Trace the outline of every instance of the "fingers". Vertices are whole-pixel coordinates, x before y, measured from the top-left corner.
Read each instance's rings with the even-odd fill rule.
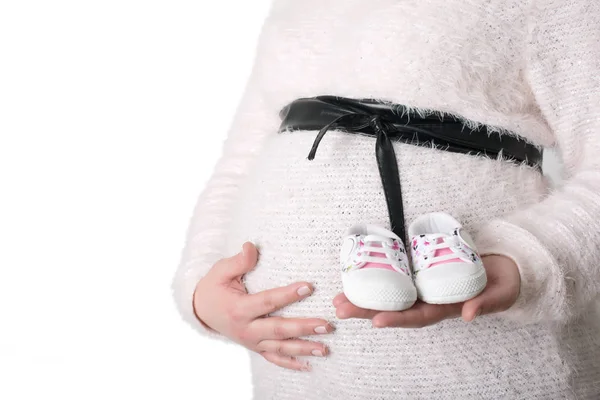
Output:
[[[284,307],[301,300],[311,295],[313,291],[312,285],[305,282],[299,282],[288,286],[279,288],[272,289],[246,296],[241,300],[238,306],[244,310],[243,313],[250,319],[254,319],[274,312]]]
[[[501,256],[486,256],[484,261],[488,278],[488,284],[482,293],[478,296],[465,302],[462,311],[462,317],[466,322],[470,322],[480,315],[488,314],[505,311],[511,307],[517,299],[520,291],[520,275],[517,267],[512,260]]]
[[[310,371],[310,365],[305,362],[298,361],[295,357],[302,356],[309,356],[324,357],[329,354],[328,348],[322,344],[303,340],[263,340],[257,347],[257,351],[268,361],[284,368],[302,371]]]
[[[327,347],[322,344],[304,340],[264,340],[258,344],[257,349],[260,353],[264,352],[273,353],[282,356],[294,357],[301,356],[306,356],[325,357],[329,352]]]
[[[497,283],[490,283],[480,295],[466,302],[465,303],[462,310],[462,317],[464,321],[471,322],[480,315],[488,314],[505,311],[514,303],[518,294],[518,290],[499,282]]]
[[[273,317],[254,320],[250,327],[250,332],[252,332],[253,336],[261,338],[262,340],[269,339],[276,339],[280,340],[300,337],[304,336],[319,335],[331,333],[335,329],[327,321],[320,319],[298,319]]]
[[[293,370],[302,371],[310,371],[310,367],[308,363],[302,362],[295,359],[291,357],[275,354],[275,353],[266,352],[261,354],[266,360],[280,367]]]
[[[413,307],[407,310],[398,312],[379,312],[373,319],[373,326],[380,328],[385,327],[419,328],[435,324],[446,319],[457,317],[461,315],[462,303],[441,305],[423,303],[418,301]]]
[[[369,310],[360,308],[349,302],[345,295],[341,294],[334,298],[334,305],[336,308],[336,316],[340,319],[358,318],[363,319],[371,319],[381,311]]]
[[[223,282],[235,279],[251,271],[256,265],[258,258],[258,252],[254,244],[247,242],[242,247],[242,251],[233,257],[222,259],[215,265],[211,272],[217,275],[218,279]]]
[[[344,303],[349,301],[344,293],[339,293],[333,300],[333,304],[336,308],[340,305]]]

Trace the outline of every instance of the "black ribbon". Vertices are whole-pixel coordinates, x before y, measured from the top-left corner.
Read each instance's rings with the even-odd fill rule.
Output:
[[[388,210],[389,217],[391,226],[391,230],[403,240],[406,240],[405,222],[400,178],[396,156],[390,136],[390,132],[398,130],[383,120],[381,116],[365,114],[357,112],[353,112],[341,116],[322,128],[319,132],[314,142],[308,157],[309,160],[314,160],[317,149],[322,139],[327,132],[332,129],[342,129],[353,133],[364,129],[370,127],[377,139],[375,149],[378,166]],[[407,129],[405,133],[410,132]]]
[[[314,160],[318,147],[324,136],[331,129],[343,130],[349,133],[371,136],[376,138],[375,150],[379,172],[385,196],[392,231],[405,241],[405,220],[399,171],[392,140],[419,146],[432,146],[439,150],[464,154],[482,155],[491,158],[501,158],[528,165],[540,171],[543,156],[542,149],[520,138],[516,135],[500,134],[489,130],[487,126],[470,129],[459,118],[452,116],[421,115],[411,112],[403,106],[386,104],[373,100],[360,100],[331,96],[297,99],[281,110],[282,125],[279,132],[299,130],[319,130],[307,159]]]

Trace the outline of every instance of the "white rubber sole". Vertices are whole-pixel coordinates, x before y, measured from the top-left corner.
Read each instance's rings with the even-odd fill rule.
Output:
[[[360,308],[371,310],[380,311],[401,311],[406,310],[410,308],[415,304],[416,300],[416,295],[414,301],[404,302],[390,302],[388,303],[375,301],[371,301],[364,299],[352,299],[347,293],[346,296],[351,303]]]
[[[426,303],[433,304],[451,304],[463,302],[472,299],[481,293],[485,288],[487,284],[487,277],[484,267],[481,270],[472,275],[451,280],[447,279],[441,280],[416,280],[416,285],[419,299]]]
[[[410,308],[417,301],[417,290],[410,277],[386,270],[372,269],[356,271],[351,273],[342,273],[342,281],[345,295],[351,303],[361,308],[380,311],[401,311]]]

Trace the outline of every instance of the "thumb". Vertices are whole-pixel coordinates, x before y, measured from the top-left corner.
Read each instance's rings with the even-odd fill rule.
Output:
[[[503,311],[506,309],[505,304],[506,303],[505,299],[507,296],[504,292],[502,285],[489,285],[481,294],[472,299],[465,302],[462,309],[462,317],[465,322],[470,322],[480,315]]]
[[[223,259],[215,265],[216,272],[220,280],[227,281],[233,280],[251,271],[256,265],[258,258],[258,250],[252,243],[246,242],[242,247],[241,252],[232,257]]]
[[[483,310],[483,305],[484,301],[481,299],[482,295],[468,301],[464,303],[462,310],[462,317],[465,322],[471,322],[477,318],[478,316],[482,314]]]

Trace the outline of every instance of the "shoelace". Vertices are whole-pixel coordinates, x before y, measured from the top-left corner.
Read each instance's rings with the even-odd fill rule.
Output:
[[[362,240],[364,245],[360,250],[359,261],[369,263],[385,264],[390,266],[398,272],[405,272],[400,268],[398,266],[398,254],[402,253],[401,246],[398,250],[393,248],[393,240],[390,238],[373,234],[365,236]],[[376,253],[385,255],[385,257],[375,257],[370,254]]]
[[[312,161],[315,157],[317,149],[324,135],[331,129],[341,128],[353,133],[358,130],[368,127],[372,128],[376,136],[376,156],[378,164],[380,176],[384,191],[392,231],[401,238],[406,238],[404,213],[403,206],[402,193],[397,161],[395,153],[389,134],[392,130],[397,131],[399,130],[382,120],[380,116],[357,112],[353,112],[344,115],[336,119],[321,129],[318,134],[307,158]],[[415,131],[422,131],[419,128],[407,127],[406,132]]]
[[[453,250],[459,245],[459,240],[454,236],[449,236],[445,234],[433,234],[426,237],[431,244],[427,247],[427,252],[421,255],[422,260],[424,261],[422,267],[424,269],[428,268],[430,265],[455,259],[463,259],[464,255]],[[433,256],[438,250],[442,250],[447,249],[451,250],[450,254],[438,256]]]

